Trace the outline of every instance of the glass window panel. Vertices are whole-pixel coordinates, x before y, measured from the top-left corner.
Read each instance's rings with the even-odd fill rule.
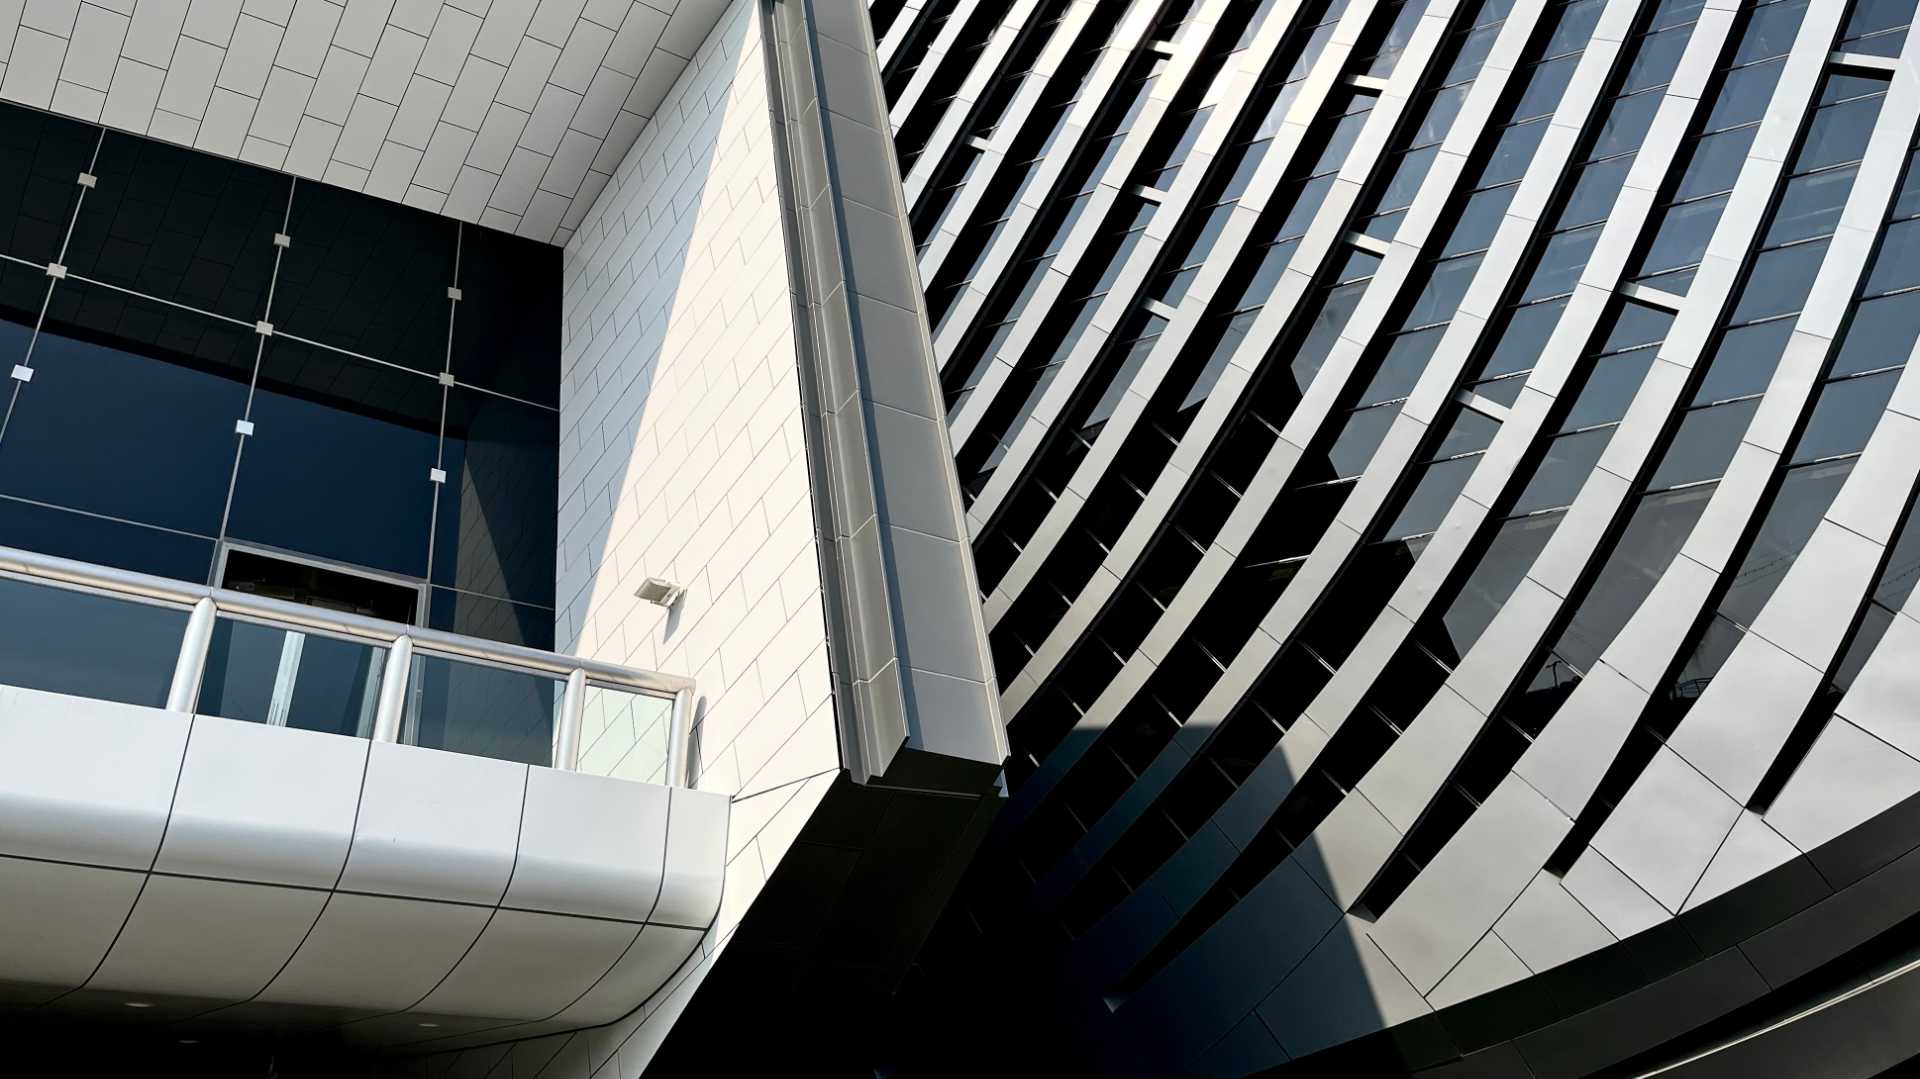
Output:
[[[551,765],[553,735],[565,681],[545,675],[504,669],[418,652],[413,657],[408,687],[404,740],[411,744],[526,764]]]
[[[259,339],[246,328],[70,279],[58,285],[33,353],[34,379],[22,385],[0,448],[0,493],[206,536],[218,535],[235,449],[234,423],[244,414],[248,378]]]
[[[434,583],[550,607],[554,605],[554,552],[556,548],[558,413],[457,386],[448,390],[446,428],[441,466],[448,478],[439,491],[433,573]]]
[[[1649,246],[1637,262],[1630,276],[1639,277],[1677,268],[1696,265],[1700,262],[1727,202],[1725,195],[1693,202],[1670,206],[1663,211],[1660,223]]]
[[[1642,496],[1622,534],[1572,620],[1551,650],[1580,671],[1588,671],[1673,561],[1703,511],[1713,488],[1705,486],[1676,491],[1652,493]]]
[[[1920,334],[1920,293],[1904,293],[1863,301],[1856,306],[1849,325],[1843,334],[1831,374],[1838,375],[1902,364],[1907,361]]]
[[[1553,226],[1556,231],[1603,221],[1614,205],[1633,162],[1632,157],[1622,157],[1583,166],[1580,170],[1574,187]]]
[[[1377,51],[1367,66],[1365,73],[1372,76],[1384,77],[1390,75],[1418,25],[1426,6],[1421,0],[1400,5]]]
[[[1481,457],[1475,456],[1432,462],[1421,467],[1421,474],[1401,510],[1381,538],[1385,540],[1398,540],[1435,531],[1459,495]]]
[[[1641,37],[1622,87],[1622,92],[1629,93],[1663,85],[1670,81],[1677,68],[1690,37],[1690,28],[1677,27]]]
[[[1343,260],[1337,268],[1332,278],[1333,283],[1343,284],[1371,277],[1377,270],[1381,262],[1380,258],[1372,253],[1355,249],[1351,249],[1346,252]]]
[[[1603,0],[1574,0],[1564,4],[1553,18],[1553,29],[1541,52],[1542,56],[1554,56],[1585,47],[1596,27],[1603,8]]]
[[[1610,328],[1600,350],[1602,354],[1618,352],[1647,345],[1661,343],[1675,318],[1672,312],[1629,301],[1620,303],[1612,313]]]
[[[1826,383],[1821,389],[1806,427],[1795,446],[1791,461],[1795,464],[1860,452],[1886,408],[1901,372],[1887,371],[1880,373]]]
[[[1613,433],[1611,427],[1590,430],[1559,436],[1549,442],[1544,455],[1510,510],[1512,515],[1521,515],[1570,505],[1592,471]]]
[[[1529,305],[1513,309],[1506,326],[1481,372],[1483,377],[1530,369],[1536,365],[1557,324],[1566,304],[1565,298],[1549,302]]]
[[[451,370],[459,381],[543,404],[558,406],[561,311],[561,248],[516,237],[489,228],[462,227],[457,282],[463,296],[453,315]]]
[[[446,290],[453,284],[457,223],[444,217],[321,184],[300,184],[293,200],[288,231],[293,244],[284,252],[276,279],[271,318],[276,330],[425,372],[443,371],[447,359],[449,300]]]
[[[1785,318],[1731,329],[1725,332],[1707,360],[1707,370],[1693,399],[1694,404],[1707,403],[1763,392],[1766,388],[1791,336],[1795,320]]]
[[[1736,181],[1757,130],[1752,126],[1696,138],[1684,148],[1680,180],[1673,194],[1674,201],[1686,201],[1730,191]]]
[[[1360,226],[1360,231],[1366,235],[1389,242],[1397,236],[1397,231],[1405,219],[1407,210],[1397,210],[1390,213],[1375,215],[1364,220]]]
[[[1359,475],[1371,459],[1399,412],[1398,405],[1388,404],[1363,409],[1350,413],[1327,453],[1334,477],[1343,478]]]
[[[224,618],[217,620],[211,637],[196,712],[200,714],[363,738],[371,736],[387,649],[370,644]]]
[[[1575,54],[1538,64],[1522,75],[1526,80],[1524,90],[1512,109],[1511,120],[1517,120],[1548,116],[1556,109],[1579,62],[1579,56]]]
[[[1561,426],[1561,430],[1573,430],[1618,422],[1622,418],[1655,358],[1658,349],[1648,347],[1600,359],[1594,365]]]
[[[1909,26],[1914,14],[1913,0],[1856,0],[1842,29],[1843,41],[1879,32]]]
[[[188,617],[186,610],[139,603],[0,577],[0,646],[0,684],[152,707],[165,706]]]
[[[1425,146],[1436,145],[1444,139],[1458,115],[1472,83],[1463,83],[1446,87],[1431,94],[1419,123],[1407,136],[1407,144],[1413,146]]]
[[[1483,25],[1463,36],[1453,60],[1441,81],[1441,85],[1449,85],[1476,77],[1490,52],[1500,30],[1499,24]]]
[[[1821,240],[1763,252],[1755,261],[1730,320],[1737,323],[1757,320],[1773,315],[1797,311],[1804,305],[1827,249],[1827,241]]]
[[[552,609],[438,587],[431,588],[427,625],[434,628],[481,638],[546,650],[553,650],[555,614]]]
[[[1549,240],[1542,250],[1531,276],[1518,298],[1522,301],[1533,300],[1572,291],[1587,263],[1603,226],[1595,225],[1555,235]]]
[[[1293,256],[1299,242],[1297,238],[1283,241],[1266,248],[1262,254],[1260,263],[1238,300],[1231,305],[1227,310],[1240,310],[1259,307],[1265,304],[1272,294],[1273,289]]]
[[[1759,403],[1755,398],[1690,411],[1683,417],[1648,486],[1651,491],[1718,478],[1722,476]]]
[[[1356,112],[1349,112],[1335,121],[1319,154],[1309,171],[1310,175],[1335,172],[1341,167],[1364,127],[1371,108],[1371,102],[1367,101],[1366,107]]]
[[[1505,186],[1475,193],[1460,207],[1446,238],[1438,252],[1440,258],[1486,249],[1490,244],[1516,191],[1517,186]]]
[[[1396,336],[1392,339],[1372,380],[1359,397],[1360,403],[1374,403],[1404,398],[1414,386],[1445,331],[1445,327],[1436,327]]]
[[[1510,408],[1518,399],[1526,384],[1528,372],[1520,372],[1473,384],[1470,388],[1478,396],[1499,405]]]
[[[1742,627],[1751,626],[1812,535],[1851,470],[1852,460],[1789,469],[1737,569],[1729,577],[1729,587],[1718,608],[1721,615]]]
[[[1867,294],[1879,294],[1920,284],[1920,219],[1893,224],[1885,230],[1864,290]]]
[[[1793,162],[1793,172],[1807,172],[1841,163],[1857,161],[1863,156],[1884,96],[1878,95],[1822,107],[1816,110],[1803,143]]]
[[[65,261],[72,273],[250,323],[267,317],[266,304],[275,264],[274,235],[284,227],[291,181],[290,177],[192,150],[109,131],[92,170],[98,179],[77,217]]]
[[[603,686],[587,685],[582,693],[582,717],[578,771],[664,785],[670,784],[667,773],[672,730],[672,699]]]
[[[1649,91],[1618,99],[1609,111],[1588,156],[1593,159],[1609,157],[1637,150],[1643,143],[1663,95]]]
[[[48,507],[0,496],[0,544],[62,557],[204,584],[209,578],[214,548],[214,540],[77,512]]]
[[[1451,425],[1430,456],[1435,459],[1445,458],[1482,451],[1488,446],[1499,429],[1499,422],[1474,410],[1462,407],[1457,409]]]
[[[1554,514],[1511,519],[1502,523],[1489,546],[1441,618],[1452,656],[1464,657],[1499,610],[1503,607],[1558,525],[1562,515]]]
[[[1784,61],[1778,59],[1735,69],[1727,73],[1714,100],[1702,130],[1721,131],[1744,124],[1757,123],[1765,114],[1767,106],[1784,66]],[[1742,37],[1742,48],[1748,44],[1748,38]]]
[[[44,265],[57,260],[80,189],[76,180],[88,167],[99,138],[99,128],[12,104],[0,105],[0,253]]]
[[[1439,151],[1437,145],[1407,152],[1399,155],[1393,172],[1376,201],[1376,210],[1392,210],[1409,206],[1413,199]]]
[[[1480,253],[1441,261],[1432,266],[1425,284],[1401,323],[1406,327],[1416,327],[1448,322],[1458,309],[1470,286],[1483,258]]]
[[[1731,63],[1742,64],[1765,58],[1784,56],[1791,48],[1807,5],[1807,0],[1789,0],[1785,3],[1769,5],[1756,10],[1746,25],[1739,31],[1738,43]]]
[[[252,413],[256,433],[248,438],[238,471],[228,530],[231,537],[414,577],[425,576],[433,487],[428,474],[436,462],[442,390],[432,379],[274,337],[267,346]]]
[[[1906,163],[1900,188],[1888,218],[1895,220],[1920,214],[1920,166],[1920,153],[1910,154]]]
[[[1360,282],[1329,290],[1290,363],[1294,384],[1303,392],[1323,365],[1340,333],[1365,293],[1366,283]]]
[[[1472,180],[1473,188],[1480,189],[1517,181],[1522,177],[1550,122],[1545,118],[1507,127],[1502,131],[1493,149]]]
[[[1763,239],[1763,244],[1771,246],[1833,233],[1857,172],[1857,165],[1797,177],[1788,182],[1773,215],[1769,228]]]

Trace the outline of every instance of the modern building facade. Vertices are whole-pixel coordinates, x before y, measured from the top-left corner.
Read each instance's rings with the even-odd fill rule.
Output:
[[[0,373],[0,912],[0,1022],[21,1068],[259,1076],[424,1073],[639,1076],[692,1000],[733,992],[754,960],[783,948],[781,912],[861,925],[864,937],[787,967],[858,988],[897,981],[997,801],[1004,739],[885,119],[873,46],[860,6],[712,0],[452,3],[133,1],[0,6]]]
[[[1920,69],[1910,0],[26,0],[0,20],[0,908],[0,1020],[20,1061],[68,1070],[573,1079],[795,1071],[810,1074],[1883,1074],[1920,1060],[1917,853],[1920,393],[1904,374],[1920,333]]]
[[[1920,746],[1914,739],[1915,409],[1905,366],[1916,343],[1916,91],[1910,2],[1675,0],[1177,0],[1168,3],[897,0],[871,5],[1012,752],[1008,802],[922,961],[927,1040],[956,1014],[1025,1048],[1038,1070],[1124,1075],[1361,1074],[1873,1074],[1912,1065],[1913,895]]]

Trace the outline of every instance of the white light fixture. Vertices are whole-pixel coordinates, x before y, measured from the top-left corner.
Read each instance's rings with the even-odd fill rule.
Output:
[[[635,593],[638,598],[664,608],[672,608],[684,594],[685,586],[654,577],[648,577],[639,587]]]
[[[435,1029],[440,1025],[434,1022],[418,1022],[417,1027],[425,1029]]]
[[[136,1009],[146,1009],[154,1006],[152,1003],[143,1001],[126,1001],[123,1006]]]

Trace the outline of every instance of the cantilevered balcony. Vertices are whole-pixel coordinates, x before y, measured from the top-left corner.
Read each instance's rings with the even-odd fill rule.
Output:
[[[686,788],[691,680],[0,548],[0,920],[0,1006],[59,1016],[106,1016],[193,1030],[244,1027],[338,1032],[352,1041],[386,1045],[516,1036],[607,1023],[640,1005],[696,950],[720,903],[728,799]]]

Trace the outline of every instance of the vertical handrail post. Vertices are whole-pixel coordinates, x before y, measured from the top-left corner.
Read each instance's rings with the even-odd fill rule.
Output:
[[[555,769],[572,771],[577,769],[586,685],[586,672],[582,669],[575,669],[568,675],[560,704],[560,708],[555,734],[552,765]]]
[[[196,704],[216,616],[215,606],[211,597],[203,597],[195,603],[184,632],[167,698],[166,709],[171,712],[190,713]]]
[[[400,738],[412,658],[412,637],[403,635],[394,640],[389,648],[384,669],[372,736],[374,742],[398,742]]]

